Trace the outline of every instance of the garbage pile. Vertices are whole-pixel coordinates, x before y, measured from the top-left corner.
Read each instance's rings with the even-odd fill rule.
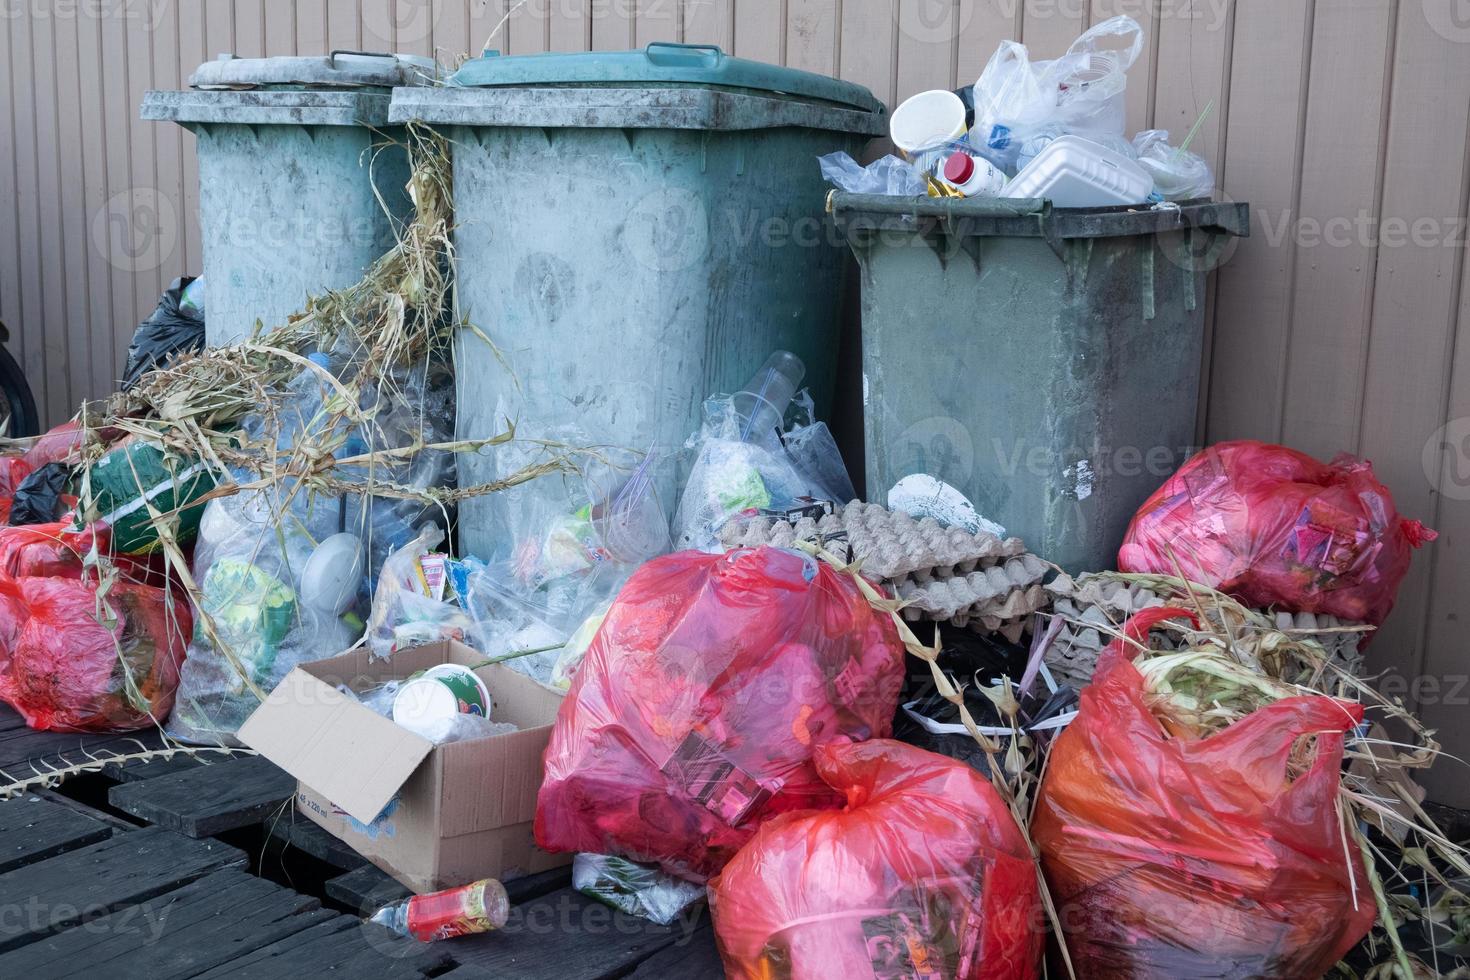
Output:
[[[1470,854],[1435,828],[1410,777],[1440,754],[1430,732],[1363,679],[1361,650],[1391,610],[1414,551],[1435,533],[1401,516],[1365,461],[1318,462],[1282,446],[1225,442],[1193,456],[1136,513],[1113,568],[1059,568],[931,473],[913,472],[864,500],[809,392],[802,358],[778,349],[735,392],[697,391],[682,446],[611,446],[596,427],[516,417],[489,439],[457,439],[448,144],[412,128],[414,218],[358,285],[311,299],[303,313],[234,347],[194,350],[205,301],[197,282],[177,282],[137,343],[139,371],[122,394],[0,466],[12,526],[0,528],[0,694],[38,728],[123,731],[159,725],[180,742],[248,745],[298,778],[296,809],[422,894],[372,916],[389,929],[429,941],[500,930],[509,916],[503,879],[573,863],[576,887],[620,910],[667,924],[707,897],[726,971],[737,977],[1036,977],[1045,966],[1076,976],[1314,976],[1348,956],[1413,975],[1402,924],[1432,914],[1417,883],[1427,874],[1469,903]],[[1061,206],[1137,205],[1209,194],[1209,168],[1159,132],[1123,139],[1123,91],[1144,36],[1121,16],[1092,28],[1058,61],[1032,63],[1023,45],[1003,44],[970,94],[923,92],[893,113],[894,157],[862,169],[843,156],[823,158],[823,171],[852,190],[909,195],[1046,198]],[[491,545],[464,554],[457,504],[497,494]],[[460,464],[484,456],[493,480],[462,486]]]
[[[1177,147],[1166,130],[1146,130],[1127,138],[1125,96],[1128,70],[1142,53],[1146,35],[1136,20],[1118,15],[1095,25],[1076,40],[1060,59],[1033,62],[1024,44],[1003,41],[972,88],[954,92],[933,89],[911,96],[892,113],[889,135],[900,156],[888,155],[863,168],[846,153],[833,153],[819,160],[823,177],[842,190],[858,194],[993,199],[1048,199],[1058,208],[1092,208],[1186,201],[1213,196],[1215,179],[1207,162],[1188,148],[1204,117]]]

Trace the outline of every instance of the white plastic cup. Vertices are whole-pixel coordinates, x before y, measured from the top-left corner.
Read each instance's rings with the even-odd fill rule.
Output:
[[[402,684],[394,700],[392,710],[393,721],[401,726],[431,739],[459,714],[473,714],[489,719],[492,702],[488,688],[469,668],[455,664],[444,664],[429,669]]]
[[[963,136],[967,130],[965,105],[958,95],[948,90],[929,90],[913,96],[903,102],[893,113],[890,120],[890,137],[901,153],[917,167],[928,174],[934,171],[948,143]]]

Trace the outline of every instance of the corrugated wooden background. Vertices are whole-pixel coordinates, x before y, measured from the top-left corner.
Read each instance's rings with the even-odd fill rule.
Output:
[[[509,52],[633,48],[660,39],[719,43],[729,52],[859,81],[891,103],[921,89],[972,83],[1001,38],[1021,38],[1037,56],[1055,56],[1086,26],[1120,11],[1143,21],[1150,40],[1128,86],[1131,128],[1155,126],[1181,134],[1214,102],[1195,146],[1215,164],[1223,190],[1257,209],[1253,235],[1220,271],[1213,296],[1206,437],[1280,440],[1324,457],[1345,449],[1371,457],[1406,513],[1439,528],[1442,539],[1417,560],[1397,610],[1375,645],[1378,667],[1392,666],[1453,749],[1470,757],[1470,697],[1464,629],[1470,617],[1470,341],[1470,302],[1466,290],[1467,131],[1470,127],[1470,11],[1461,0],[531,0],[517,7],[492,45]],[[50,421],[66,418],[80,399],[109,392],[133,328],[171,277],[200,268],[192,139],[174,126],[139,122],[136,111],[145,89],[180,87],[195,64],[224,50],[247,56],[322,52],[330,48],[391,49],[454,57],[479,49],[513,2],[496,0],[0,0],[0,40],[8,97],[0,97],[0,311]],[[1438,795],[1470,805],[1470,781],[1446,763],[1434,783]]]

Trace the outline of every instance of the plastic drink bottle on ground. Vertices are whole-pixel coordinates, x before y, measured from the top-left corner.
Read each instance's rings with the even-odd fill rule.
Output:
[[[485,879],[460,887],[412,897],[382,908],[372,915],[370,920],[399,934],[427,942],[490,931],[504,927],[508,917],[509,902],[505,887],[496,879]]]

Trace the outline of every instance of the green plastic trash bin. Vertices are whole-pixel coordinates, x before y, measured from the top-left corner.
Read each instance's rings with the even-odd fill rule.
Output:
[[[1219,262],[1232,237],[1248,235],[1248,204],[1207,203],[1099,210],[1056,209],[1040,200],[946,200],[879,197],[836,193],[832,211],[861,264],[864,426],[867,499],[882,501],[897,479],[924,472],[950,483],[968,495],[982,514],[1024,539],[1032,550],[1073,573],[1111,568],[1131,514],[1190,453],[1196,434],[1207,271]]]
[[[207,299],[206,340],[212,346],[245,340],[259,319],[268,330],[304,307],[307,297],[353,284],[395,240],[394,225],[412,212],[405,186],[410,172],[401,132],[386,128],[392,89],[433,79],[435,64],[426,58],[338,52],[329,56],[240,59],[228,54],[198,67],[187,91],[148,91],[141,106],[143,119],[175,121],[197,135],[199,210]]]
[[[457,365],[459,438],[483,439],[501,430],[508,416],[529,436],[573,426],[596,442],[634,450],[675,450],[699,427],[701,401],[711,393],[737,391],[777,348],[802,358],[819,414],[829,407],[835,380],[844,245],[822,208],[825,192],[816,157],[837,150],[857,154],[869,138],[885,131],[884,109],[866,88],[817,75],[729,57],[715,47],[654,44],[640,51],[481,57],[467,62],[444,88],[395,90],[390,121],[423,120],[445,130],[453,141],[458,287],[462,311],[478,329],[462,333]],[[511,536],[501,494],[466,501],[461,510],[461,545],[472,554],[490,555]],[[502,476],[489,453],[460,457],[460,483],[477,484]],[[674,508],[675,473],[665,466],[654,483],[664,508]]]

